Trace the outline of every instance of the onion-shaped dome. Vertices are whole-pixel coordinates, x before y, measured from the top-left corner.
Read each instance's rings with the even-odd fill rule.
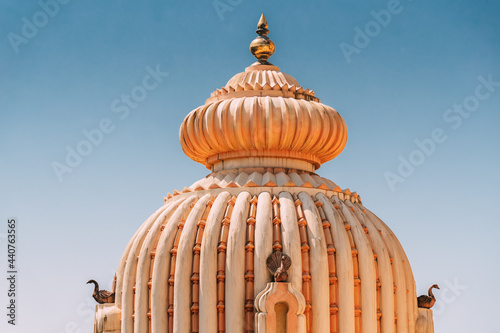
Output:
[[[259,61],[247,68],[244,72],[237,74],[223,87],[214,91],[204,105],[197,108],[187,115],[180,128],[180,137],[181,147],[188,157],[214,171],[231,168],[261,166],[295,168],[314,172],[322,164],[334,158],[342,152],[347,140],[347,127],[342,117],[332,108],[321,103],[313,91],[302,87],[292,76],[281,72],[279,68],[266,61],[268,57],[264,59],[257,46],[252,50],[255,55],[260,55]],[[259,28],[268,31],[266,22],[264,27],[259,23]],[[263,43],[258,36],[259,45]]]
[[[227,168],[262,166],[297,168],[313,172],[323,163],[336,157],[344,148],[347,137],[346,126],[341,116],[332,108],[320,103],[287,97],[253,96],[251,97],[231,98],[207,104],[196,109],[187,116],[181,127],[181,141],[183,150],[189,157],[215,171]]]
[[[180,133],[182,147],[189,157],[210,167],[214,172],[189,186],[166,196],[164,204],[146,220],[129,242],[118,268],[114,287],[115,303],[100,306],[96,314],[97,332],[106,332],[106,321],[109,331],[125,333],[164,332],[273,332],[278,307],[266,308],[269,304],[294,303],[291,320],[293,332],[340,332],[344,333],[383,332],[414,333],[418,313],[414,279],[409,262],[401,245],[389,227],[363,205],[358,195],[313,172],[320,164],[338,155],[345,145],[346,135],[345,123],[335,110],[319,102],[310,91],[299,88],[296,81],[267,62],[266,53],[254,51],[260,56],[258,63],[232,78],[222,91],[212,96],[205,105],[194,110],[183,122]],[[280,250],[292,259],[286,282],[273,282],[273,276],[266,266],[267,256]],[[259,26],[261,32],[268,29],[260,19]]]

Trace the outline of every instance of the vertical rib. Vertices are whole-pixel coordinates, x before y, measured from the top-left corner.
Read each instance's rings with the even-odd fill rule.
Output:
[[[304,211],[304,216],[307,221],[307,229],[308,241],[310,248],[311,295],[312,313],[312,332],[321,331],[328,332],[330,322],[329,299],[329,294],[324,292],[329,289],[328,259],[326,245],[322,223],[320,219],[315,205],[310,195],[302,191],[298,196],[302,202]]]
[[[155,259],[153,264],[151,294],[151,333],[168,332],[168,315],[167,311],[168,305],[168,283],[167,279],[170,269],[170,253],[179,221],[184,219],[196,199],[195,197],[190,197],[180,204],[168,221],[158,241],[155,253]],[[123,317],[122,324],[123,326]]]
[[[168,206],[163,206],[158,210],[144,223],[143,227],[135,239],[133,244],[127,257],[127,261],[124,272],[122,295],[122,324],[121,328],[123,333],[129,333],[133,332],[133,322],[134,300],[134,288],[137,263],[137,256],[139,253],[142,243],[148,232],[150,227],[158,217]]]
[[[272,250],[272,212],[271,197],[268,192],[261,192],[258,197],[258,202],[256,215],[255,236],[254,267],[254,273],[255,277],[254,284],[254,296],[258,295],[258,293],[264,289],[269,281],[271,281],[271,276],[267,268],[266,261],[268,256]]]
[[[204,236],[202,241],[200,255],[200,310],[199,315],[201,324],[200,329],[201,333],[217,333],[217,252],[213,250],[217,248],[220,235],[222,220],[225,209],[230,196],[229,192],[222,192],[216,198],[210,212],[204,232]]]
[[[227,240],[229,232],[229,228],[231,221],[232,212],[234,208],[236,197],[234,196],[229,200],[222,222],[221,232],[220,234],[219,243],[217,247],[217,299],[218,321],[218,333],[225,333],[225,276],[226,260]]]
[[[192,296],[190,292],[191,290],[191,270],[193,259],[193,247],[195,240],[198,223],[202,217],[204,211],[209,210],[207,204],[210,198],[209,193],[200,198],[194,206],[186,220],[179,242],[177,250],[177,257],[174,280],[173,295],[182,295],[182,297],[174,297],[173,312],[173,332],[186,333],[191,332],[191,313],[190,309]]]
[[[175,286],[175,277],[177,269],[177,261],[178,245],[180,241],[184,227],[186,219],[186,213],[179,221],[177,225],[177,230],[175,231],[175,235],[172,248],[170,252],[171,253],[170,272],[168,283],[168,311],[167,309],[168,317],[168,332],[174,332],[174,302],[175,294],[174,290]]]
[[[354,270],[351,243],[345,227],[343,219],[334,206],[328,197],[321,193],[316,196],[321,203],[326,217],[330,222],[332,240],[335,247],[335,256],[337,268],[338,288],[337,302],[339,310],[338,315],[338,332],[355,332],[355,314],[354,291]]]
[[[331,231],[331,224],[328,220],[324,212],[321,201],[317,200],[316,199],[315,204],[317,207],[319,215],[321,219],[324,232],[328,258],[329,287],[330,315],[330,332],[334,333],[338,333],[338,317],[337,294],[337,280],[336,271],[335,248],[333,244],[332,236]]]
[[[199,333],[199,283],[200,275],[199,277],[200,267],[200,259],[201,245],[203,237],[205,225],[213,203],[213,198],[208,203],[203,215],[197,225],[197,230],[195,244],[193,247],[193,257],[191,281],[192,289],[192,295],[191,318],[192,322],[191,327],[193,333]]]
[[[392,232],[378,217],[368,210],[366,210],[366,214],[368,214],[375,225],[381,231],[381,235],[387,247],[391,258],[394,282],[395,323],[396,331],[398,333],[404,333],[408,332],[408,317],[406,293],[406,278],[404,270],[405,270],[400,253],[395,245]]]
[[[272,201],[273,211],[273,221],[272,219],[273,227],[273,252],[280,251],[282,250],[281,238],[281,225],[279,199],[275,196],[274,195]]]
[[[161,228],[173,212],[177,207],[177,204],[171,204],[164,210],[149,229],[150,229],[142,245],[138,258],[135,291],[134,332],[144,332],[149,330],[149,320],[148,316],[149,308],[149,295],[151,271],[152,253],[156,245],[161,232]]]
[[[226,327],[232,333],[243,333],[245,328],[245,240],[249,203],[251,196],[248,192],[243,192],[238,195],[232,214],[227,243],[226,276],[225,293],[226,297],[225,302],[225,309]]]
[[[296,290],[302,290],[302,270],[301,245],[299,232],[299,228],[297,222],[297,217],[294,202],[292,196],[287,192],[280,192],[279,197],[281,213],[282,238],[283,252],[290,256],[292,261],[292,265],[288,273],[288,280]]]
[[[258,201],[257,196],[253,196],[250,202],[249,216],[246,222],[246,226],[245,267],[245,333],[250,333],[254,332],[254,260],[255,238],[255,229],[257,205]]]
[[[336,212],[339,216],[343,224],[348,237],[351,249],[352,257],[353,274],[354,284],[354,292],[355,326],[355,333],[361,333],[361,280],[359,274],[359,260],[358,256],[359,254],[355,244],[352,229],[350,224],[347,220],[343,212],[341,207],[343,204],[341,200],[336,197],[331,197],[335,205]]]
[[[310,263],[309,252],[310,248],[308,243],[307,228],[307,222],[305,218],[302,207],[302,203],[300,199],[294,195],[297,218],[297,223],[298,223],[301,246],[302,278],[302,293],[304,296],[306,304],[304,312],[306,319],[306,329],[307,333],[311,333],[312,329],[311,306],[311,286]]]
[[[359,273],[361,281],[361,307],[362,311],[361,316],[361,333],[371,333],[376,332],[377,326],[376,288],[376,277],[373,251],[365,229],[361,222],[357,219],[352,210],[344,203],[337,198],[337,203],[341,208],[342,212],[350,225],[354,241],[359,252],[358,256],[359,262]]]
[[[393,288],[394,282],[392,273],[391,260],[387,244],[385,243],[380,231],[374,223],[371,216],[366,214],[366,210],[362,208],[359,204],[354,204],[347,202],[349,206],[354,208],[354,212],[358,217],[359,219],[363,219],[365,224],[368,229],[368,236],[370,237],[373,249],[377,256],[377,268],[379,284],[377,287],[378,303],[378,307],[380,310],[380,315],[378,315],[378,319],[380,322],[380,331],[384,333],[394,331],[394,303]]]

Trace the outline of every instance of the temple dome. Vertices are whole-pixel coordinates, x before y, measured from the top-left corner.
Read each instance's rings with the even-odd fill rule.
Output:
[[[272,90],[279,90],[283,91],[284,86],[288,87],[288,91],[294,85],[296,89],[300,88],[299,83],[291,75],[281,72],[279,67],[271,65],[265,65],[257,64],[248,67],[245,71],[234,75],[227,83],[224,88],[228,92],[232,89],[240,91],[247,86],[247,90],[261,90],[267,83]],[[212,97],[222,93],[222,89],[217,89],[212,95]],[[257,89],[260,87],[255,84],[260,84],[261,89]],[[312,92],[309,95],[315,96]]]
[[[116,303],[121,307],[121,332],[254,332],[255,298],[273,278],[266,266],[266,259],[272,251],[281,250],[293,259],[288,281],[305,296],[305,310],[308,332],[356,332],[373,332],[380,331],[414,332],[417,308],[415,286],[411,269],[403,249],[391,230],[377,217],[361,203],[359,197],[346,190],[342,191],[332,182],[308,173],[299,174],[267,169],[244,176],[240,173],[214,174],[201,186],[199,181],[183,191],[167,197],[163,206],[147,219],[130,241],[118,268],[116,280]],[[266,173],[288,180],[288,184],[277,181],[250,183],[251,179],[263,179]],[[294,186],[291,179],[302,179],[302,186]],[[320,182],[333,189],[318,188]]]
[[[276,167],[293,168],[312,172],[316,170],[324,163],[338,156],[344,148],[347,140],[347,126],[338,112],[329,106],[322,104],[313,91],[302,87],[292,76],[281,72],[279,68],[267,62],[263,64],[258,62],[249,67],[243,72],[232,77],[225,86],[214,91],[204,105],[197,108],[187,115],[181,126],[179,135],[182,149],[188,157],[214,171],[245,167]]]
[[[205,165],[213,171],[238,167],[257,167],[261,166],[295,168],[314,172],[321,164],[334,158],[343,150],[347,139],[347,129],[342,117],[332,108],[321,103],[288,97],[266,96],[264,90],[264,95],[234,98],[230,98],[206,104],[192,111],[186,118],[181,126],[180,135],[182,149],[190,158]]]
[[[96,332],[132,333],[159,332],[259,332],[277,332],[269,326],[276,320],[277,305],[286,303],[296,333],[325,332],[360,333],[386,332],[415,333],[418,314],[415,283],[408,259],[400,243],[388,226],[364,206],[359,195],[313,172],[323,163],[337,156],[345,146],[347,135],[344,120],[334,109],[319,102],[311,91],[302,89],[294,79],[267,62],[270,42],[263,38],[253,45],[268,47],[259,53],[259,62],[233,77],[224,88],[187,116],[180,129],[181,146],[188,156],[213,170],[208,176],[166,196],[164,204],[145,221],[129,242],[118,267],[114,287],[116,302],[99,306],[96,315]],[[269,255],[278,251],[290,256],[291,264],[286,282],[273,282],[273,276],[266,265]],[[260,19],[258,32],[267,33],[267,22]]]

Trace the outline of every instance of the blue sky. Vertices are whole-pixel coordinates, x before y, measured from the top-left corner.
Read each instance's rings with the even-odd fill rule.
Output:
[[[496,323],[491,311],[499,294],[499,208],[500,88],[500,4],[495,1],[233,1],[152,1],[142,2],[62,1],[55,7],[52,1],[4,1],[0,5],[0,214],[1,269],[5,270],[5,236],[8,217],[18,218],[19,310],[15,329],[1,319],[0,328],[13,332],[92,332],[93,305],[88,300],[92,289],[84,283],[93,277],[107,288],[129,239],[145,219],[163,204],[163,196],[205,176],[209,171],[183,154],[178,141],[178,129],[184,117],[236,74],[255,61],[248,50],[261,12],[265,12],[276,51],[269,61],[295,77],[302,86],[314,90],[322,102],[337,109],[346,121],[350,135],[344,153],[320,168],[317,173],[359,193],[365,205],[385,221],[398,236],[411,262],[420,295],[433,283],[441,285],[441,305],[435,312],[436,332],[493,332]],[[54,163],[66,164],[68,150],[79,148],[89,153],[58,178]],[[108,132],[92,147],[81,146],[85,133],[98,128],[104,119]],[[151,71],[161,72],[156,81],[148,81],[150,90],[143,89],[144,78]],[[127,106],[122,96],[134,92],[141,100]],[[7,303],[5,279],[0,280],[0,304]],[[43,14],[43,5],[51,14]]]

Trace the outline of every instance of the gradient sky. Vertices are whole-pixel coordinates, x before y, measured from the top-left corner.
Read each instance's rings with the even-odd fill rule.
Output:
[[[342,155],[322,166],[317,173],[361,195],[364,204],[385,221],[397,235],[411,261],[419,295],[435,282],[441,286],[435,312],[436,332],[496,332],[500,268],[499,216],[500,112],[500,4],[496,1],[401,1],[397,7],[390,1],[260,1],[220,0],[227,11],[217,13],[213,1],[65,1],[50,18],[36,1],[3,0],[0,5],[0,220],[0,268],[6,272],[5,234],[8,217],[18,218],[18,325],[14,328],[5,322],[7,280],[0,278],[1,332],[92,332],[94,303],[87,280],[93,277],[108,289],[127,242],[145,219],[164,203],[162,197],[207,175],[208,169],[184,156],[178,141],[178,129],[184,117],[232,77],[255,61],[248,50],[261,12],[266,14],[276,51],[270,61],[295,77],[302,86],[314,90],[322,102],[337,109],[347,122],[350,137]],[[60,180],[53,169],[54,162],[65,164],[67,148],[74,149],[85,139],[83,132],[98,128],[102,119],[110,119],[114,130]],[[169,75],[126,115],[111,106],[142,83],[147,72],[157,67]],[[402,160],[411,158],[419,164],[391,188],[386,179],[387,172],[397,175]],[[427,156],[419,152],[415,141],[428,142],[436,128],[444,137]],[[374,14],[392,8],[390,20],[376,24]],[[461,116],[452,107],[465,103],[473,110]],[[358,50],[347,58],[340,45],[348,45]],[[369,41],[355,36],[368,27]],[[35,32],[24,26],[35,21],[40,25]],[[481,80],[494,81],[487,88]]]

